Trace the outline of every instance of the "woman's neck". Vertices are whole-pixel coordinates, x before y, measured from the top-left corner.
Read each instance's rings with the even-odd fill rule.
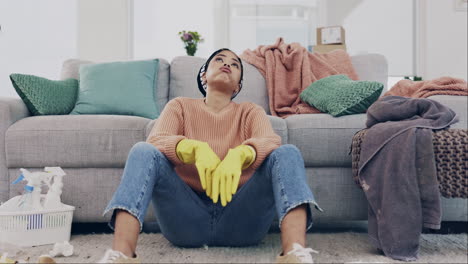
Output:
[[[218,112],[222,110],[222,109],[226,107],[231,103],[231,99],[225,96],[226,95],[221,96],[217,96],[212,94],[208,94],[205,99],[204,102],[208,108],[214,112]]]

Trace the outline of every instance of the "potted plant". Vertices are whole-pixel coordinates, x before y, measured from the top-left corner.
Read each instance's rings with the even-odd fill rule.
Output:
[[[194,56],[197,50],[197,44],[203,42],[203,40],[198,32],[194,31],[187,31],[183,30],[178,33],[180,37],[180,38],[184,44],[185,50],[186,48],[187,55],[192,56]]]

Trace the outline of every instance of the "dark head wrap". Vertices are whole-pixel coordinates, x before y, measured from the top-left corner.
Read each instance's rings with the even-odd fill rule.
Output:
[[[212,59],[219,53],[226,50],[233,52],[225,47],[214,52],[208,59],[201,67],[197,76],[197,78],[198,88],[205,98],[206,96],[206,91],[207,87],[206,83],[203,83],[202,76],[203,73],[206,72],[208,66]],[[232,95],[231,100],[235,98],[242,88],[243,78],[243,67],[241,59],[237,57],[240,63],[241,72],[239,84],[239,89],[236,93]]]

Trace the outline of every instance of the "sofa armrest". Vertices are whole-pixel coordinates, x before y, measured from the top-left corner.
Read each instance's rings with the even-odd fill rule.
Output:
[[[454,128],[467,129],[468,119],[468,97],[466,96],[443,95],[435,95],[428,97],[428,98],[439,102],[452,109],[457,115],[460,121],[451,126],[451,128]]]
[[[9,197],[9,186],[10,184],[8,176],[8,172],[6,164],[5,139],[5,135],[8,128],[14,123],[19,120],[31,115],[29,111],[26,106],[22,100],[18,98],[0,97],[0,202],[5,202]]]

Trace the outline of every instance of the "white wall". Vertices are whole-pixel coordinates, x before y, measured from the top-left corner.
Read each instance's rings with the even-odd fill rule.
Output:
[[[0,24],[2,28],[0,32],[0,96],[13,97],[19,97],[11,84],[9,77],[10,73],[19,73],[36,75],[51,79],[59,79],[62,62],[66,59],[77,56],[77,0],[66,1],[58,0],[0,0]]]
[[[254,50],[260,45],[271,45],[281,36],[286,43],[296,42],[307,48],[311,45],[315,45],[316,40],[315,35],[316,27],[318,26],[322,14],[320,8],[323,1],[311,0],[278,0],[272,1],[258,0],[254,1],[250,0],[229,0],[229,23],[225,30],[230,30],[228,46],[237,54],[241,54],[244,50],[249,49]]]
[[[217,41],[214,32],[218,26],[215,21],[214,9],[220,10],[218,0],[175,0],[171,1],[159,0],[78,0],[40,0],[0,0],[0,24],[3,28],[0,32],[0,96],[18,97],[9,79],[9,74],[16,72],[41,76],[51,79],[59,79],[62,62],[66,59],[76,57],[98,61],[137,59],[160,57],[169,60],[177,56],[186,54],[177,32],[181,30],[197,30],[205,38],[205,42],[200,44],[196,56],[207,57],[224,41]],[[425,4],[424,31],[421,45],[425,46],[422,56],[421,74],[426,80],[444,76],[451,76],[467,79],[467,12],[455,11],[453,0],[417,0]],[[394,8],[404,9],[393,0],[372,0],[373,4],[366,0],[327,0],[328,11],[326,15],[328,24],[345,24],[350,23],[349,17],[356,17],[364,12],[363,8],[378,10],[373,20],[369,20],[359,26],[368,30],[376,27],[375,21],[379,19],[388,26],[399,19],[385,20],[377,14],[383,10],[390,13],[384,3],[392,3]],[[359,51],[361,47],[353,46],[353,38],[361,38],[365,31],[349,29],[347,33],[350,51]],[[387,38],[393,39],[398,32],[388,32]],[[401,43],[394,41],[395,49],[401,49]],[[134,21],[129,16],[134,8]],[[372,45],[379,46],[379,42]]]
[[[427,28],[426,36],[425,65],[423,75],[424,79],[431,79],[443,76],[448,76],[462,78],[467,79],[467,11],[455,11],[453,0],[426,0],[427,15],[425,19]]]
[[[415,18],[411,11],[413,1],[407,0],[327,0],[327,19],[328,25],[344,25],[346,33],[348,52],[357,53],[361,51],[376,52],[386,55],[389,63],[389,75],[410,75],[413,70],[412,60],[416,59],[415,70],[413,74],[422,76],[426,80],[437,78],[443,76],[449,76],[467,79],[467,11],[455,11],[454,0],[416,0],[418,14]],[[410,24],[414,19],[420,23],[418,30],[423,32],[413,32]],[[417,41],[415,53],[412,48],[412,37],[413,33],[422,39]]]
[[[128,0],[78,0],[78,7],[79,22],[78,27],[78,54],[79,58],[94,61],[112,61],[127,60],[131,58],[131,33],[131,23],[129,16],[132,1]]]
[[[215,50],[214,29],[214,0],[173,0],[169,1],[165,0],[138,0],[134,2],[134,18],[133,33],[134,37],[133,48],[133,55],[135,59],[159,58],[163,58],[170,61],[177,56],[186,55],[183,44],[178,35],[178,32],[183,30],[198,31],[205,40],[203,43],[199,43],[195,56],[200,57],[207,57]]]
[[[350,0],[346,1],[338,0],[326,0],[327,10],[327,18],[328,26],[341,25],[345,28],[347,50],[351,55],[364,52],[382,54],[386,56],[389,66],[389,75],[397,76],[414,75],[415,71],[413,63],[413,0]]]

